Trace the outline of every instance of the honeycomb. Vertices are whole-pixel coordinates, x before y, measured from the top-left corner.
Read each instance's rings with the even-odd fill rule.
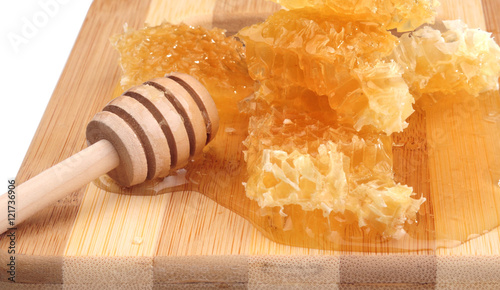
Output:
[[[436,12],[435,9],[440,3],[435,0],[361,0],[271,0],[289,9],[297,9],[307,7],[314,7],[319,8],[325,13],[332,15],[332,17],[345,19],[351,21],[362,21],[373,22],[381,24],[388,29],[396,29],[399,31],[411,31],[423,24],[428,23],[433,23]]]
[[[259,82],[261,86],[259,95],[270,102],[274,100],[272,92],[277,90],[284,91],[283,97],[300,87],[308,89],[319,95],[327,95],[331,108],[338,114],[343,123],[349,124],[359,131],[365,126],[371,126],[377,131],[382,131],[388,134],[401,131],[407,126],[406,119],[413,111],[412,106],[414,101],[402,76],[403,70],[395,62],[379,60],[389,56],[397,44],[397,38],[375,23],[352,22],[337,20],[317,9],[305,8],[288,11],[281,10],[269,17],[265,22],[242,29],[238,34],[246,46],[248,69],[251,77]]]
[[[249,134],[244,143],[247,148],[246,154],[247,168],[249,177],[246,183],[246,193],[249,198],[256,200],[261,207],[284,207],[290,205],[300,205],[303,211],[321,210],[324,216],[337,223],[350,224],[357,223],[360,228],[367,227],[387,237],[397,238],[405,233],[403,229],[405,222],[411,223],[415,221],[417,212],[424,198],[415,199],[412,188],[394,183],[392,167],[392,138],[384,134],[378,134],[370,132],[358,132],[351,128],[332,123],[331,117],[317,106],[306,107],[295,101],[295,105],[269,106],[265,104],[255,105],[257,111],[252,113],[249,124]]]
[[[133,31],[130,30],[111,38],[111,42],[120,54],[120,62],[123,73],[121,81],[121,85],[124,90],[154,78],[163,76],[167,73],[176,71],[190,74],[199,80],[211,94],[218,107],[223,106],[227,101],[240,96],[246,96],[253,93],[254,81],[249,77],[242,43],[231,37],[226,37],[224,30],[216,28],[210,30],[202,27],[194,27],[183,24],[175,25],[165,23],[161,25]]]
[[[432,95],[436,100],[443,96],[456,94],[463,91],[472,96],[477,96],[481,93],[492,90],[498,90],[498,79],[500,75],[500,48],[488,32],[469,28],[460,20],[443,21],[444,27],[442,31],[428,27],[424,27],[412,33],[406,33],[401,36],[399,45],[395,49],[389,58],[394,60],[404,68],[403,77],[410,87],[413,94],[417,100],[423,95]]]

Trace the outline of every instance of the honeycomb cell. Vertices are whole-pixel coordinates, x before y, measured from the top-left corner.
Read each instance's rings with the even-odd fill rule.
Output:
[[[367,132],[357,132],[351,128],[336,124],[327,125],[322,121],[328,121],[318,109],[311,111],[291,106],[270,106],[260,103],[250,119],[248,136],[244,143],[247,148],[246,158],[249,177],[246,183],[246,195],[257,202],[262,207],[284,207],[298,204],[303,211],[322,210],[324,217],[335,217],[336,226],[340,227],[355,223],[361,228],[370,228],[386,237],[397,238],[404,234],[403,225],[415,221],[416,213],[425,199],[413,198],[414,194],[411,187],[398,184],[393,180],[392,161],[392,139],[386,135]]]
[[[253,93],[254,81],[249,77],[242,43],[231,37],[226,37],[224,30],[216,28],[210,30],[202,27],[194,27],[183,24],[175,25],[165,23],[159,26],[149,27],[134,31],[128,31],[112,37],[111,41],[120,54],[120,62],[123,72],[121,83],[123,89],[127,89],[133,86],[171,72],[181,72],[189,74],[196,78],[205,86],[212,96],[218,107],[228,103],[233,104],[232,99]]]
[[[271,0],[289,9],[298,9],[306,7],[313,7],[323,10],[325,14],[329,14],[335,17],[350,20],[375,22],[383,25],[388,29],[396,29],[402,32],[407,31],[411,31],[423,24],[428,23],[433,23],[436,13],[435,9],[440,3],[435,0],[372,0],[276,0]]]
[[[443,21],[444,27],[443,31],[426,26],[412,33],[406,33],[401,36],[399,45],[395,48],[389,59],[396,61],[404,70],[403,76],[416,99],[420,99],[421,95],[426,95],[436,101],[441,97],[454,95],[463,92],[476,97],[481,93],[492,90],[498,90],[498,79],[500,75],[500,48],[491,36],[491,33],[476,29],[472,29],[459,20],[454,21]]]
[[[269,102],[276,98],[272,91],[282,91],[285,99],[298,88],[304,88],[328,97],[331,108],[337,113],[342,122],[360,130],[365,126],[371,126],[377,131],[382,131],[388,134],[401,131],[407,126],[406,119],[413,111],[412,106],[414,102],[402,77],[403,70],[395,62],[379,60],[388,57],[397,44],[397,38],[388,32],[378,24],[337,20],[319,10],[308,8],[288,11],[279,11],[268,18],[265,22],[248,27],[240,31],[238,35],[246,45],[248,67],[250,76],[261,84],[260,95]]]

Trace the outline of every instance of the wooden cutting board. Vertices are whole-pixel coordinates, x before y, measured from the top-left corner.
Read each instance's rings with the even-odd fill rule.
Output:
[[[497,227],[500,220],[500,187],[491,186],[481,202],[467,199],[468,190],[453,189],[451,195],[440,195],[452,181],[458,179],[478,189],[486,183],[480,166],[498,158],[500,122],[490,120],[487,134],[472,139],[452,130],[444,130],[436,124],[446,121],[435,111],[413,115],[414,125],[407,133],[396,136],[394,141],[408,144],[395,153],[396,179],[411,185],[428,199],[421,211],[421,226],[424,240],[406,240],[403,247],[395,247],[367,238],[364,246],[354,246],[348,243],[335,250],[327,247],[317,249],[279,244],[265,237],[284,238],[274,234],[256,217],[251,221],[243,218],[246,203],[237,208],[219,198],[210,186],[203,187],[202,194],[190,190],[153,195],[128,195],[106,192],[94,184],[90,184],[32,217],[18,228],[16,235],[17,281],[57,287],[103,285],[110,287],[129,286],[151,288],[165,286],[231,286],[236,287],[271,286],[276,284],[329,286],[336,285],[394,285],[416,287],[499,285],[500,281],[500,234]],[[119,93],[117,87],[120,77],[118,54],[109,44],[109,36],[122,32],[124,22],[130,28],[139,29],[146,23],[156,25],[164,21],[221,27],[233,32],[279,9],[278,5],[260,0],[244,1],[228,0],[186,1],[134,0],[122,1],[94,0],[79,36],[16,179],[19,184],[85,147],[84,131],[87,123],[111,98]],[[492,32],[496,38],[500,38],[500,0],[442,0],[439,15],[441,19],[463,19],[471,27],[478,27]],[[479,106],[482,111],[500,107],[498,91],[483,97],[480,103],[466,103],[448,108],[447,116],[455,121],[453,128],[482,124],[482,115],[465,115],[460,111],[466,105]],[[447,140],[459,159],[418,149],[420,143],[431,139]],[[0,241],[1,281],[6,281],[9,240],[4,234]],[[466,243],[456,243],[456,239],[483,228],[490,230],[468,238]],[[466,176],[451,175],[461,163],[467,172]],[[453,220],[453,214],[466,214],[470,223]],[[466,199],[464,206],[452,201],[457,198],[453,193]],[[500,174],[490,170],[489,182]],[[407,168],[419,168],[404,175]],[[237,141],[227,146],[242,146]],[[431,181],[438,175],[440,182]],[[442,232],[448,233],[436,240]],[[227,194],[236,189],[229,187]],[[484,212],[495,214],[485,216]]]

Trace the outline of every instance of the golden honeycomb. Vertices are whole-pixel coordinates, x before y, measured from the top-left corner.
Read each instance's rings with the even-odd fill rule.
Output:
[[[368,227],[386,237],[399,237],[406,233],[403,229],[405,222],[410,223],[415,221],[417,212],[425,198],[415,198],[412,188],[396,183],[393,178],[392,155],[392,138],[386,135],[369,132],[357,132],[351,128],[332,123],[323,110],[313,107],[309,109],[300,105],[269,106],[261,104],[250,119],[248,136],[244,143],[247,148],[246,158],[249,177],[246,183],[246,193],[248,197],[258,202],[261,207],[283,207],[291,205],[299,205],[305,211],[321,210],[324,216],[344,224],[358,224],[359,228]]]
[[[249,77],[242,43],[231,37],[226,37],[224,30],[216,28],[208,29],[201,27],[194,27],[183,24],[175,25],[165,23],[158,26],[131,31],[114,36],[111,41],[120,54],[120,62],[123,72],[121,85],[124,90],[154,78],[163,76],[167,73],[176,71],[190,74],[199,80],[211,94],[218,107],[224,106],[228,101],[236,97],[250,95],[253,91],[254,81]]]
[[[271,0],[289,9],[297,9],[307,7],[313,7],[321,9],[325,13],[332,15],[332,17],[345,19],[351,21],[360,21],[373,22],[381,24],[388,29],[396,29],[399,31],[411,31],[423,24],[428,23],[433,23],[436,12],[435,9],[440,3],[435,0],[354,0]]]
[[[481,93],[492,90],[498,90],[498,79],[500,75],[500,48],[491,36],[491,33],[476,29],[469,28],[460,20],[443,21],[444,26],[443,31],[429,27],[424,27],[412,33],[405,33],[400,38],[400,42],[389,58],[397,62],[404,70],[404,79],[408,83],[413,95],[418,99],[423,95],[431,96],[436,100],[442,96],[458,94],[462,91],[473,96],[477,96]]]
[[[242,29],[237,35],[245,42],[249,75],[261,83],[260,96],[271,102],[274,98],[272,92],[277,90],[282,91],[284,96],[300,87],[308,89],[319,95],[327,95],[330,105],[344,122],[359,130],[365,126],[371,126],[377,131],[382,131],[388,134],[401,131],[407,126],[406,119],[413,111],[412,106],[414,101],[402,76],[403,71],[400,66],[391,61],[380,61],[389,56],[397,44],[397,38],[391,34],[378,24],[337,20],[317,9],[306,8],[288,11],[281,10],[269,17],[265,22]]]

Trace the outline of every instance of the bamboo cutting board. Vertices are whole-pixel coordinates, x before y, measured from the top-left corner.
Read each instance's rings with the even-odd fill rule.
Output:
[[[107,192],[94,185],[90,184],[34,216],[18,228],[16,241],[17,281],[56,287],[129,287],[144,288],[201,286],[206,287],[232,286],[237,288],[268,287],[283,284],[290,286],[391,286],[435,288],[440,287],[500,286],[500,234],[497,227],[500,223],[500,187],[492,187],[480,202],[467,198],[468,190],[454,189],[455,196],[436,194],[448,190],[445,185],[458,179],[475,188],[480,188],[483,176],[482,167],[498,157],[500,122],[490,122],[486,135],[471,139],[453,130],[472,124],[482,124],[481,116],[460,114],[464,104],[447,109],[455,122],[449,131],[438,130],[443,112],[429,112],[412,116],[415,124],[407,133],[396,136],[395,141],[412,145],[395,152],[396,178],[413,186],[429,200],[422,207],[421,227],[435,235],[445,231],[450,234],[442,238],[428,237],[423,241],[408,241],[403,249],[375,243],[360,248],[347,244],[337,250],[296,247],[276,243],[265,237],[272,235],[257,222],[253,224],[240,216],[244,209],[232,211],[213,201],[218,196],[207,187],[204,194],[187,190],[179,192],[154,195],[123,195]],[[132,0],[124,1],[94,0],[79,36],[16,179],[18,184],[85,147],[84,129],[87,123],[111,98],[119,93],[115,88],[119,81],[118,55],[109,44],[109,37],[122,31],[123,24],[136,29],[147,23],[154,26],[165,20],[175,23],[184,22],[226,28],[231,33],[279,9],[277,5],[260,0],[245,1],[227,0],[188,1]],[[493,32],[497,40],[500,36],[500,0],[441,0],[440,19],[462,18],[471,27],[478,27]],[[427,142],[433,138],[449,140],[458,156],[443,160],[441,155],[415,149],[420,142]],[[500,107],[498,92],[485,96],[481,103],[469,103],[483,111]],[[9,242],[4,235],[0,241],[1,281],[7,281],[6,268]],[[470,238],[464,243],[453,244],[454,240],[483,227],[491,231]],[[475,222],[466,225],[448,218],[454,211]],[[419,160],[418,171],[397,176],[409,166],[408,160]],[[469,176],[459,176],[449,173],[459,169],[465,169]],[[483,215],[487,207],[495,207],[496,215]],[[428,182],[428,176],[438,176],[442,182]],[[499,172],[491,172],[492,178],[500,179]],[[457,203],[460,195],[465,204]],[[241,146],[235,142],[227,146]]]

